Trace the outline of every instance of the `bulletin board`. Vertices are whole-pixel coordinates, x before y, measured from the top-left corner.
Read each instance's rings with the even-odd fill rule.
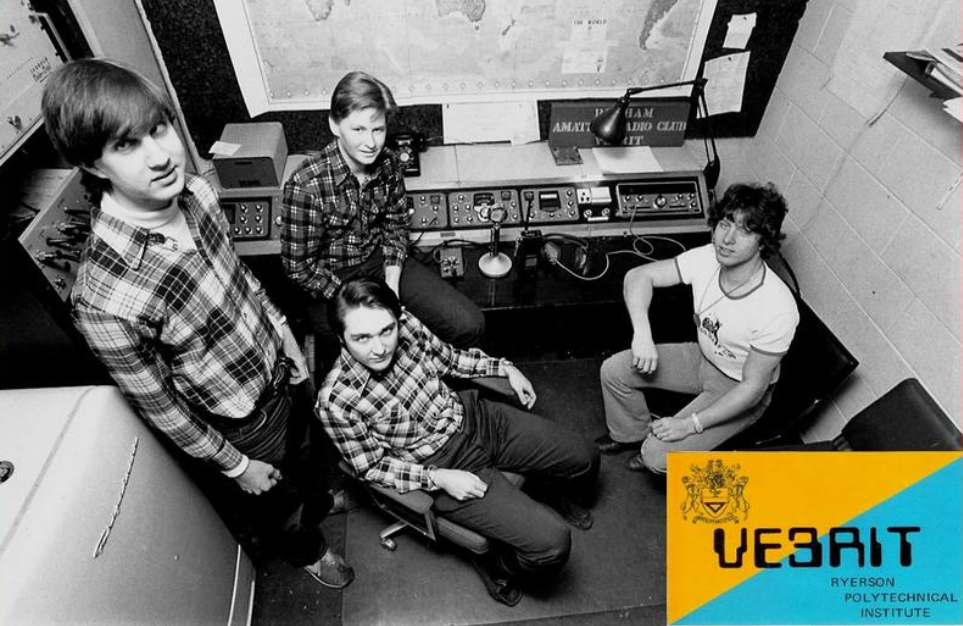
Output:
[[[213,0],[142,0],[144,10],[157,41],[185,116],[192,139],[203,157],[220,134],[225,124],[251,122],[237,79]],[[757,13],[757,24],[746,47],[751,52],[742,111],[715,116],[709,119],[715,137],[752,136],[756,132],[806,5],[806,0],[719,0],[708,30],[702,61],[735,52],[722,47],[729,21],[734,14]],[[279,121],[283,124],[290,153],[321,149],[331,138],[324,112],[316,110],[266,112],[252,121]],[[392,124],[395,132],[417,132],[426,137],[429,145],[441,142],[441,104],[415,104],[402,107]],[[541,139],[547,139],[551,100],[538,100]],[[705,123],[692,117],[687,136],[703,136]]]

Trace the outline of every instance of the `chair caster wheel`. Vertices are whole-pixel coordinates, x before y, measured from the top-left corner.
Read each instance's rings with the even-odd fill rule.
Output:
[[[397,546],[396,542],[390,538],[384,538],[380,540],[381,546],[385,549],[391,551],[396,550]]]

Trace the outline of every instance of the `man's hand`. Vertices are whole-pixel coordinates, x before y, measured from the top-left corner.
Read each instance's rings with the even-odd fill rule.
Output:
[[[654,373],[658,365],[658,352],[654,342],[650,336],[636,333],[633,338],[631,346],[632,354],[632,365],[640,373],[644,375]]]
[[[461,470],[445,469],[439,468],[434,471],[434,481],[437,486],[453,498],[459,501],[484,497],[487,490],[487,485],[473,473]]]
[[[507,366],[506,370],[509,383],[514,391],[519,401],[525,408],[530,409],[536,401],[537,397],[532,384],[515,366]]]
[[[695,431],[693,422],[691,418],[669,417],[653,421],[652,426],[652,432],[656,438],[662,441],[669,442],[678,441],[686,438]]]
[[[400,299],[400,281],[402,270],[401,266],[393,265],[393,266],[384,266],[385,278],[385,282]]]
[[[282,341],[283,339],[283,352],[292,362],[292,369],[290,375],[289,384],[296,385],[307,379],[310,375],[306,360],[289,326],[286,323],[283,327]]]
[[[281,472],[272,465],[258,460],[250,459],[248,467],[236,480],[244,492],[255,495],[259,495],[265,493],[271,489],[282,479]]]

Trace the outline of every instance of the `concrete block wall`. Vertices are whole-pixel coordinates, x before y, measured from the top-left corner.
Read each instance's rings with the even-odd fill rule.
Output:
[[[723,141],[719,145],[723,166],[719,189],[739,180],[772,181],[785,193],[790,207],[783,252],[801,282],[804,297],[861,362],[859,368],[804,438],[813,441],[835,436],[849,418],[906,377],[917,377],[948,414],[960,423],[961,267],[960,230],[961,127],[921,85],[906,77],[892,103],[870,121],[827,88],[836,55],[850,26],[859,2],[875,0],[810,0],[757,136]],[[942,0],[940,26],[947,45],[960,41],[960,10],[946,10],[958,0]],[[882,22],[906,18],[882,13]]]

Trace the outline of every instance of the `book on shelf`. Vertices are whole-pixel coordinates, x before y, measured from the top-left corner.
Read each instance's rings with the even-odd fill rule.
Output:
[[[937,48],[928,48],[924,51],[929,54],[933,61],[949,75],[955,78],[957,82],[963,80],[963,44],[959,44],[953,47]]]
[[[931,62],[925,69],[926,75],[958,94],[963,96],[963,78],[949,70],[941,64],[936,62]]]

